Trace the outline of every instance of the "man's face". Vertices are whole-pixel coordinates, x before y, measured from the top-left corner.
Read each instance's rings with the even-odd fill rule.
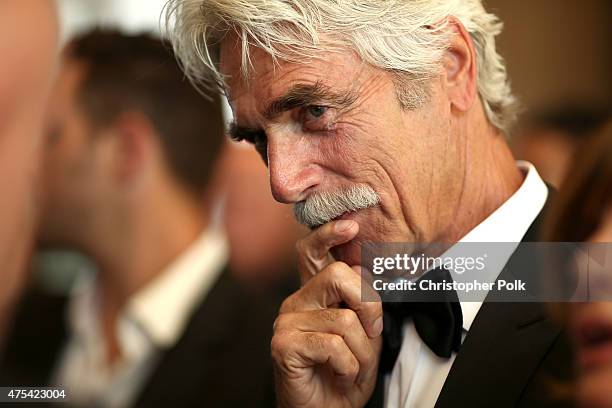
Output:
[[[104,138],[93,134],[92,128],[79,102],[79,92],[86,72],[83,65],[75,61],[67,60],[62,65],[59,76],[52,93],[50,107],[48,112],[45,145],[43,157],[43,171],[41,177],[41,215],[39,231],[39,237],[42,244],[55,245],[79,245],[79,234],[87,232],[86,227],[98,205],[102,205],[103,200],[99,195],[103,183],[100,169],[104,167],[101,162]]]
[[[35,216],[35,181],[38,164],[38,150],[42,129],[44,111],[57,51],[57,24],[53,2],[36,0],[0,1],[0,54],[2,58],[0,65],[0,248],[1,277],[3,284],[0,293],[0,310],[7,298],[14,295],[23,275],[25,256],[31,240]]]
[[[451,225],[460,194],[460,182],[463,172],[463,153],[462,138],[451,134],[452,121],[450,104],[444,94],[443,81],[436,77],[430,82],[430,98],[424,106],[413,110],[405,110],[400,107],[391,73],[365,65],[350,53],[321,53],[318,58],[303,64],[282,63],[275,67],[269,57],[261,50],[253,49],[251,59],[254,68],[246,84],[240,73],[241,55],[235,38],[229,37],[221,45],[221,72],[227,75],[230,101],[235,117],[234,135],[255,139],[258,148],[268,163],[272,193],[277,200],[286,203],[299,203],[316,194],[344,191],[356,186],[365,186],[376,192],[380,200],[376,206],[336,217],[355,220],[360,225],[360,232],[353,242],[337,248],[336,257],[350,264],[360,264],[358,244],[365,241],[383,242],[434,241]]]

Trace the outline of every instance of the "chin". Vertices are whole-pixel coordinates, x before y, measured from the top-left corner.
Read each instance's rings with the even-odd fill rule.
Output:
[[[575,307],[572,324],[573,333],[578,345],[578,349],[579,365],[583,372],[588,373],[592,371],[600,371],[601,369],[608,368],[612,370],[612,305],[608,303],[598,302],[594,302]]]
[[[577,344],[577,354],[580,371],[578,390],[578,397],[583,407],[612,407],[612,366],[612,305],[603,301],[574,306],[571,328]]]

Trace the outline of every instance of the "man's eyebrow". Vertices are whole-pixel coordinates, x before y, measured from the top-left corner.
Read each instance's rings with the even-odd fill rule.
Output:
[[[330,105],[332,107],[340,109],[347,108],[355,102],[356,96],[352,91],[334,91],[319,81],[314,84],[298,84],[289,89],[284,95],[276,99],[270,103],[264,112],[264,116],[267,120],[271,120],[283,113],[298,107],[316,104]]]
[[[257,129],[240,126],[235,122],[230,123],[228,131],[230,138],[235,141],[246,141],[252,143],[254,143],[257,136],[265,135],[264,129]]]

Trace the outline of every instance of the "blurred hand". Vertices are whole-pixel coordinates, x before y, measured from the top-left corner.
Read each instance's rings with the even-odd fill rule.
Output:
[[[275,366],[277,396],[279,407],[362,407],[367,403],[375,387],[381,344],[382,320],[382,304],[378,302],[361,302],[361,275],[359,266],[350,267],[343,262],[335,262],[329,251],[333,247],[351,240],[357,235],[358,225],[352,221],[338,221],[326,224],[299,241],[297,246],[302,288],[285,300],[274,326],[274,336],[272,340],[272,355]],[[367,285],[363,290],[369,290],[376,293]]]

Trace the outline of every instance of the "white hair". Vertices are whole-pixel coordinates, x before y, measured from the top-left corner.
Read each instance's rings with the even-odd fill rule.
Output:
[[[329,222],[335,218],[344,214],[374,207],[380,203],[380,197],[370,186],[359,184],[340,191],[315,193],[310,195],[303,201],[298,202],[294,206],[294,214],[298,222],[311,228],[315,228]]]
[[[478,91],[490,123],[506,133],[517,116],[517,102],[511,91],[503,58],[496,50],[495,37],[501,32],[502,24],[498,18],[484,9],[481,0],[200,0],[169,0],[166,9],[166,26],[177,55],[188,77],[197,84],[224,86],[224,79],[218,70],[219,44],[227,33],[234,33],[240,38],[242,51],[242,72],[247,78],[251,65],[249,48],[255,46],[269,54],[274,61],[303,61],[317,56],[323,50],[353,50],[365,63],[394,73],[399,101],[405,109],[421,106],[427,97],[427,80],[439,74],[443,55],[454,33],[448,27],[451,15],[459,20],[470,34],[477,53]]]

